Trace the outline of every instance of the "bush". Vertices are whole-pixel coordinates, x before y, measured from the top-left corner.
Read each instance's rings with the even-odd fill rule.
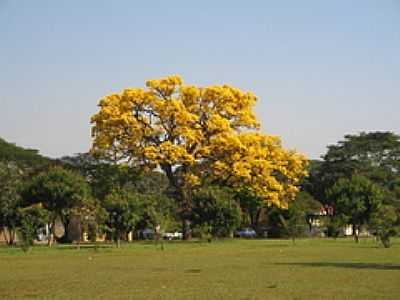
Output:
[[[35,205],[28,207],[19,209],[20,223],[20,227],[19,231],[21,240],[22,242],[21,246],[23,251],[26,252],[31,248],[37,235],[38,230],[46,225],[48,220],[48,211],[39,205]]]
[[[194,205],[191,218],[196,232],[200,233],[207,231],[214,237],[232,237],[234,230],[240,226],[241,216],[241,211],[238,205],[234,199],[234,195],[227,190],[217,187],[202,188],[194,194],[193,201],[193,205]]]
[[[326,234],[328,237],[332,237],[336,239],[340,234],[343,226],[343,222],[337,217],[332,217],[330,216],[325,223],[326,229]]]
[[[382,205],[376,213],[373,214],[370,223],[370,227],[374,229],[377,236],[385,248],[389,248],[391,246],[390,241],[390,237],[397,235],[400,231],[397,225],[399,218],[394,207],[389,205]]]
[[[213,233],[212,226],[205,224],[202,225],[198,225],[193,232],[195,236],[198,236],[201,241],[206,241],[210,243],[212,240],[213,236],[212,231]]]

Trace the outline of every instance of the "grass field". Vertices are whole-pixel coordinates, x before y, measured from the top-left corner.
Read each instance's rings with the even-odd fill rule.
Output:
[[[167,243],[164,252],[151,243],[141,242],[123,245],[119,250],[106,244],[97,251],[90,247],[78,250],[67,246],[57,246],[51,249],[44,247],[36,247],[27,255],[17,248],[0,247],[0,299],[37,298],[44,299],[318,299],[322,298],[335,299],[400,299],[400,240],[396,240],[392,248],[384,249],[371,239],[362,241],[357,246],[351,239],[333,240],[308,240],[298,240],[294,246],[290,241],[274,240],[236,240],[218,241],[211,243],[179,242]]]

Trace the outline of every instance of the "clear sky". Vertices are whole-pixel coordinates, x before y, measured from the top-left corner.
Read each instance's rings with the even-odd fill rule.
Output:
[[[314,159],[324,153],[328,144],[335,143],[346,134],[374,130],[389,130],[400,133],[400,0],[272,1],[216,1],[154,1],[82,1],[0,0],[0,136],[21,146],[39,149],[42,154],[54,157],[88,151],[91,142],[89,118],[97,111],[97,102],[103,96],[127,87],[143,86],[145,80],[180,73],[188,83],[202,85],[228,83],[257,94],[259,98],[256,110],[264,132],[281,136],[285,146],[299,150]]]

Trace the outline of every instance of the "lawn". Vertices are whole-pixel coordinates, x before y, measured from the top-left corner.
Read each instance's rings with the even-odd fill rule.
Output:
[[[98,250],[88,247],[78,250],[68,246],[57,246],[51,249],[44,247],[36,247],[27,255],[17,248],[0,247],[0,299],[32,298],[63,299],[239,299],[316,299],[324,298],[347,299],[374,299],[379,298],[400,299],[400,240],[396,240],[392,248],[384,249],[372,239],[362,240],[357,246],[351,239],[327,240],[298,240],[295,245],[286,240],[236,240],[218,241],[210,243],[180,242],[167,243],[164,252],[151,243],[140,242],[124,245],[119,250],[109,245],[104,245]]]

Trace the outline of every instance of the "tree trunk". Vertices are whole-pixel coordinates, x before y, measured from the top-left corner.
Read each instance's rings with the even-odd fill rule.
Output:
[[[10,246],[14,245],[15,241],[15,238],[16,232],[15,228],[8,228],[7,226],[7,231],[4,226],[3,230],[3,234],[7,245]]]
[[[191,219],[192,199],[191,190],[185,190],[184,187],[180,186],[176,186],[175,185],[177,201],[178,199],[180,206],[180,215],[182,223],[182,236],[183,240],[189,240],[192,238],[191,231],[191,222],[190,217]]]
[[[263,211],[263,208],[260,208],[256,210],[255,220],[253,229],[256,231],[258,237],[259,236],[263,234],[260,231],[260,218]]]
[[[190,240],[192,237],[191,227],[191,223],[189,219],[183,219],[182,222],[182,230],[183,240]]]
[[[52,245],[54,241],[54,232],[55,228],[56,218],[55,216],[52,216],[52,219],[50,224],[48,225],[50,225],[48,237],[48,247],[52,247]]]
[[[54,217],[54,218],[51,222],[49,233],[48,244],[49,247],[52,247],[53,244],[55,239],[55,234],[54,234],[56,223],[56,218],[58,217]]]
[[[116,247],[119,248],[120,248],[121,240],[121,238],[122,232],[121,232],[117,230],[114,234],[115,234],[114,237],[113,237],[116,244]]]
[[[386,248],[390,248],[390,236],[388,235],[383,235],[385,236],[381,236],[381,241],[385,249]]]
[[[4,239],[4,240],[6,243],[7,244],[8,244],[8,240],[7,236],[5,232],[5,227],[3,227],[2,232]]]
[[[47,242],[48,247],[52,247],[53,244],[54,236],[52,232],[50,232],[48,236],[48,244]]]
[[[180,205],[181,210],[182,230],[183,240],[189,240],[192,238],[191,225],[190,216],[191,218],[192,204],[192,192],[191,188],[185,185],[185,182],[179,182],[184,176],[176,174],[170,164],[165,164],[160,166],[164,172],[169,180],[170,186],[174,188],[174,196]],[[186,174],[188,166],[182,166],[183,174]]]
[[[180,188],[182,189],[179,192],[181,198],[182,212],[182,228],[183,240],[190,240],[192,237],[191,223],[192,203],[192,191],[189,189]]]
[[[356,243],[359,243],[359,233],[358,226],[354,225],[353,224],[352,229],[354,238]]]
[[[254,230],[255,226],[256,220],[255,222],[256,217],[254,215],[254,211],[250,209],[249,211],[250,223],[251,226]]]

